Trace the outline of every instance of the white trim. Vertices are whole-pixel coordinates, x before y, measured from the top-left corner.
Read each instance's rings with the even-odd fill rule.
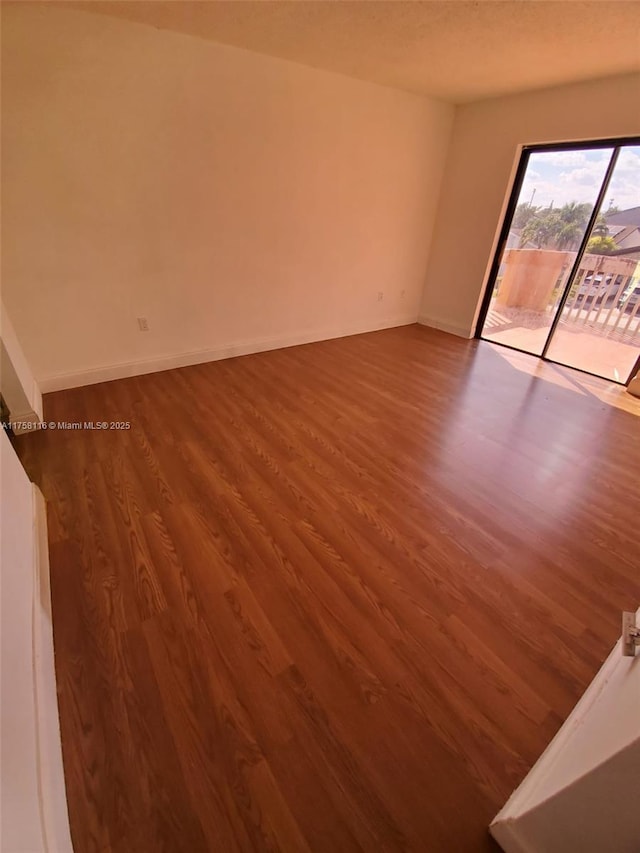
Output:
[[[512,831],[510,823],[524,812],[533,799],[536,806],[535,793],[546,780],[558,755],[566,746],[577,728],[583,723],[584,717],[597,700],[619,663],[620,653],[620,642],[618,642],[561,727],[518,787],[514,791],[491,823],[490,830],[492,834],[499,830],[500,824],[506,824],[505,828]]]
[[[33,641],[34,695],[36,719],[36,732],[40,810],[45,848],[50,853],[73,853],[69,823],[61,747],[61,740],[57,700],[50,590],[49,558],[45,499],[37,486],[32,485],[33,495],[34,550]]]
[[[346,328],[304,332],[293,335],[260,339],[230,343],[216,348],[156,357],[143,360],[98,367],[76,372],[48,376],[39,379],[39,385],[43,393],[47,393],[114,380],[245,355],[359,334],[417,323],[419,318],[414,314],[405,314],[365,325]]]
[[[13,433],[16,435],[32,432],[37,429],[42,421],[42,417],[34,410],[29,410],[25,412],[17,413],[11,411],[9,417]]]
[[[2,393],[13,420],[19,420],[15,415],[15,409],[35,413],[38,422],[42,420],[42,399],[40,390],[23,352],[3,303],[0,302],[0,315],[1,359],[3,378],[3,386]]]
[[[419,324],[433,328],[467,339],[473,338],[473,330],[467,327],[449,323],[427,316],[420,316],[417,321]]]
[[[490,276],[495,256],[499,247],[500,237],[511,197],[515,187],[515,183],[524,149],[524,144],[517,144],[516,149],[506,190],[503,200],[485,270],[483,275],[482,284],[474,313],[473,326],[474,330],[477,325],[487,290],[490,284]]]
[[[524,779],[492,821],[489,828],[490,833],[505,851],[512,853],[534,853],[539,848],[531,846],[530,828],[525,821],[528,816],[576,782],[580,776],[559,788],[550,784],[549,780],[553,778],[554,769],[564,750],[570,747],[573,736],[585,725],[585,721],[618,671],[630,671],[636,662],[634,658],[622,658],[620,638],[609,655],[559,730]],[[640,607],[636,613],[640,617]]]

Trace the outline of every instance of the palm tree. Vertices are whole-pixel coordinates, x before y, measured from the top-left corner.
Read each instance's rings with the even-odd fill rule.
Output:
[[[566,250],[577,249],[586,228],[588,221],[593,209],[592,205],[588,203],[571,202],[564,205],[560,210],[559,215],[563,224],[557,236],[557,248]]]
[[[556,236],[556,247],[560,250],[568,250],[577,249],[584,231],[584,227],[577,222],[568,222],[562,226]]]
[[[529,220],[522,232],[520,246],[524,246],[528,242],[533,242],[538,249],[548,246],[553,241],[557,228],[557,218],[556,214],[548,214],[542,217],[536,216]]]
[[[593,207],[590,203],[569,202],[564,205],[558,211],[560,218],[564,223],[570,224],[576,223],[584,227],[587,223],[592,211]]]
[[[609,229],[604,215],[600,213],[597,218],[592,231],[592,237],[600,237],[604,238],[609,236]]]
[[[526,202],[518,204],[512,222],[512,228],[519,229],[526,227],[527,223],[538,214],[539,208],[529,203]]]
[[[537,248],[554,248],[560,250],[577,250],[589,220],[593,207],[588,203],[570,202],[557,209],[548,208],[544,211],[536,211],[535,215],[529,219],[522,231],[520,246],[524,246],[528,242],[533,242]]]

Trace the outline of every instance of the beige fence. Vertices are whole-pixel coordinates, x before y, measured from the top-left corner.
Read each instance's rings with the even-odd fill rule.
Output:
[[[570,326],[581,325],[594,334],[640,345],[640,262],[626,258],[585,254],[562,311],[561,324]],[[525,249],[507,249],[504,254],[501,279],[494,302],[497,307],[520,309],[529,316],[539,313],[541,319],[554,309],[564,289],[576,257],[575,253],[547,250]]]

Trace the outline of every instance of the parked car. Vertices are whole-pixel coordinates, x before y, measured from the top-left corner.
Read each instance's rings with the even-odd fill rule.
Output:
[[[633,312],[637,307],[640,300],[640,284],[635,283],[635,286],[629,285],[625,290],[619,300],[617,307],[627,313]]]
[[[610,306],[616,302],[621,296],[620,289],[625,277],[621,275],[607,274],[606,277],[601,273],[596,274],[594,279],[593,273],[589,273],[580,284],[577,291],[575,301],[585,304],[590,303],[600,305],[604,300],[606,305]]]
[[[593,274],[588,274],[581,282],[578,287],[575,298],[576,302],[580,301],[589,302],[595,299],[600,300],[604,297],[608,290],[613,276],[610,274],[605,278],[603,274],[597,274],[594,279]]]

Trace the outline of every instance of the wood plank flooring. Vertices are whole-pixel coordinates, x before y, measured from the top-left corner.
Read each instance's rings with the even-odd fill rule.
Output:
[[[618,637],[620,611],[640,605],[637,529],[640,500],[640,403],[576,374],[493,346],[411,326],[56,393],[44,398],[47,421],[130,421],[130,430],[47,430],[18,440],[22,460],[48,500],[55,644],[64,761],[75,853],[182,853],[250,851],[491,851],[486,826],[560,726]]]

